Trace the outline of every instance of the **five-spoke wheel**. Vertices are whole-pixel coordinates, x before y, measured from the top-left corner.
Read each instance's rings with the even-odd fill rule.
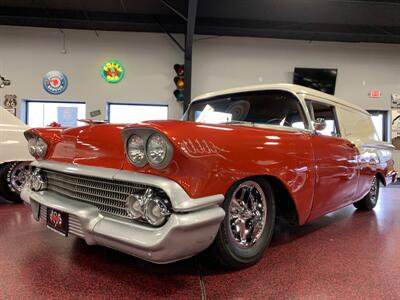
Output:
[[[19,195],[26,181],[29,177],[29,173],[30,171],[29,166],[30,162],[13,162],[4,164],[0,168],[0,194],[8,200],[15,203],[22,202]]]
[[[265,249],[269,244],[271,239],[275,220],[275,205],[274,194],[270,184],[265,179],[250,179],[237,183],[231,187],[227,194],[223,207],[226,211],[226,215],[211,249],[216,260],[225,266],[231,268],[242,268],[253,264],[260,259]]]
[[[365,197],[358,201],[352,204],[357,208],[357,209],[370,211],[371,210],[375,207],[378,201],[379,195],[379,180],[377,176],[374,176],[371,183],[370,189],[368,193]]]
[[[264,228],[267,215],[267,208],[266,197],[260,185],[254,181],[247,181],[240,184],[233,193],[231,198],[228,212],[230,225],[230,232],[237,243],[243,247],[251,247],[259,240]]]

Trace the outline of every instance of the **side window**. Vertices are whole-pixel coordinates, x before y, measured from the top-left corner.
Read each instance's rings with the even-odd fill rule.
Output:
[[[321,119],[325,120],[326,126],[323,130],[316,130],[319,134],[327,136],[340,136],[338,124],[337,120],[334,106],[327,104],[315,101],[310,100],[306,100],[307,106],[310,112],[310,115],[313,121],[318,120],[316,119]]]

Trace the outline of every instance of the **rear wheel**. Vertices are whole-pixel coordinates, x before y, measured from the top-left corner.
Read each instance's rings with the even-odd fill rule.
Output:
[[[15,203],[19,203],[22,202],[19,195],[29,175],[29,166],[30,162],[12,162],[4,164],[0,167],[0,193],[5,199]]]
[[[275,203],[273,191],[268,181],[257,179],[250,179],[236,184],[228,191],[223,207],[226,213],[226,215],[211,249],[214,259],[227,268],[237,269],[246,267],[256,263],[262,256],[265,249],[269,244],[272,236],[275,219]]]
[[[371,210],[376,206],[379,196],[379,181],[376,175],[373,179],[370,189],[369,193],[362,199],[358,201],[353,204],[357,209],[362,210],[370,211]]]

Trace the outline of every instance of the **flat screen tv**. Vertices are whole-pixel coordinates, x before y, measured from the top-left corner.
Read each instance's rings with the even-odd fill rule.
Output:
[[[333,95],[335,91],[336,80],[337,74],[338,69],[327,69],[305,68],[295,68],[294,72],[293,83],[318,90]]]

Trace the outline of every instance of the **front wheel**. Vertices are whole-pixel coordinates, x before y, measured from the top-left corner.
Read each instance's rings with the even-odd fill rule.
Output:
[[[376,205],[379,197],[379,182],[378,178],[374,175],[370,189],[369,193],[363,198],[360,200],[352,204],[358,209],[361,210],[369,211],[373,209]]]
[[[261,258],[264,251],[269,245],[272,235],[275,222],[275,203],[273,191],[268,181],[257,179],[251,179],[234,184],[228,192],[223,207],[226,213],[225,217],[214,242],[211,249],[215,260],[227,268],[238,269],[246,267],[254,264]]]
[[[12,162],[4,164],[0,167],[0,193],[5,199],[15,203],[23,202],[20,197],[20,193],[25,183],[29,176],[29,166],[30,162]]]

